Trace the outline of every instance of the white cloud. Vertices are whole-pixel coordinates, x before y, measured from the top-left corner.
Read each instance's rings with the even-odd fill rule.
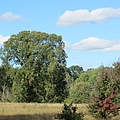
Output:
[[[21,16],[14,14],[11,12],[8,12],[4,13],[4,14],[0,16],[0,20],[3,21],[12,21],[21,20],[23,18]]]
[[[0,36],[0,45],[4,45],[2,44],[7,41],[10,37],[11,36],[5,36],[5,37],[1,35]]]
[[[117,44],[112,46],[113,47],[104,48],[103,51],[120,51],[120,42],[117,46]]]
[[[90,11],[86,10],[88,9],[83,9],[82,11],[82,9],[74,11],[65,11],[63,15],[60,16],[58,22],[57,21],[57,26],[69,26],[83,23],[96,22],[98,22],[113,18],[120,16],[120,9],[106,8],[100,8],[98,9],[97,9]]]
[[[65,45],[65,49],[70,49],[70,45],[67,41],[63,41]]]
[[[81,41],[71,45],[71,49],[77,50],[90,51],[101,51],[105,52],[106,51],[120,51],[120,41],[110,40],[106,40],[94,37],[89,37],[89,38],[81,40]]]

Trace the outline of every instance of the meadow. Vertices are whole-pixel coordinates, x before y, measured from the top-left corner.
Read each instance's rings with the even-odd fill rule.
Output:
[[[47,103],[43,104],[39,103],[0,103],[0,120],[55,120],[54,118],[57,113],[60,113],[62,108],[63,104],[51,104]],[[87,104],[76,104],[76,105],[78,108],[78,112],[83,112],[85,114],[84,119],[85,120],[97,120],[94,118],[88,113]],[[113,120],[120,120],[120,116],[118,116],[112,119]]]

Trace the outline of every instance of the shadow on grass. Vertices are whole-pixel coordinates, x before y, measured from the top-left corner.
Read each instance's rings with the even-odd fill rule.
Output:
[[[54,120],[54,116],[56,115],[50,114],[35,114],[33,115],[0,115],[0,120]]]

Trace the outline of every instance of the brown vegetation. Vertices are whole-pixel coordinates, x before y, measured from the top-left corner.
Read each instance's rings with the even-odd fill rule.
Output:
[[[61,109],[63,105],[64,104],[51,104],[45,103],[47,104],[33,103],[0,103],[0,120],[54,120],[54,116],[61,111]],[[88,113],[87,106],[86,104],[78,104],[76,105],[78,108],[78,112],[83,112],[85,115],[84,119],[87,120],[95,120],[95,118],[94,118]],[[120,118],[120,116],[116,116],[118,117],[113,119],[115,120],[119,120]]]

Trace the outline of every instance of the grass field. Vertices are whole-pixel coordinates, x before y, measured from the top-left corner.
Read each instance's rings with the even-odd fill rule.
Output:
[[[61,111],[63,104],[47,104],[31,103],[0,103],[0,120],[55,120],[54,117],[55,115]],[[87,109],[87,105],[83,104],[80,104],[75,106],[79,107],[78,108],[78,112],[80,111],[84,113],[85,115],[84,120],[97,120],[95,119],[89,114]],[[117,117],[112,120],[120,120],[120,116],[117,116]]]

